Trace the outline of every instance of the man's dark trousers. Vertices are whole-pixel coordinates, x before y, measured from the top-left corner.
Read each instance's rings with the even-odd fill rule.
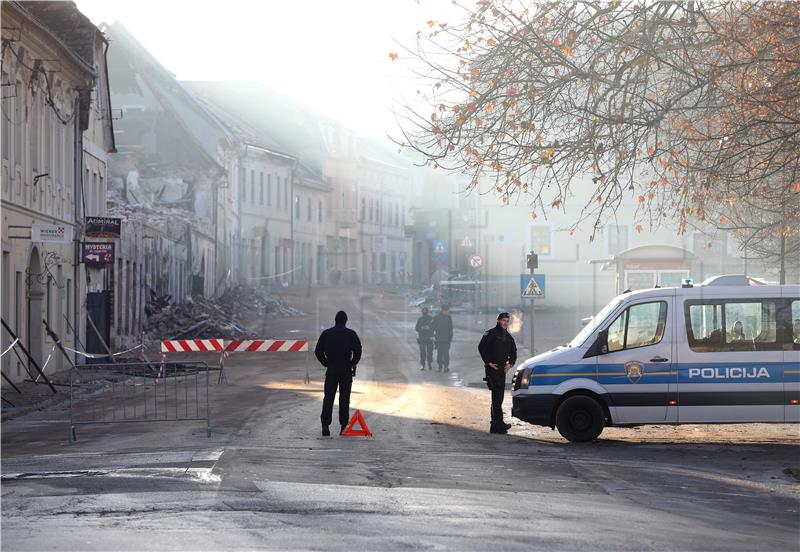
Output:
[[[436,341],[437,355],[437,363],[440,368],[445,368],[449,367],[450,357],[450,351],[451,341]]]
[[[321,419],[322,426],[328,427],[332,421],[332,411],[335,397],[338,387],[339,393],[339,422],[341,426],[346,426],[349,422],[349,410],[350,396],[353,378],[351,373],[348,369],[346,373],[333,373],[329,370],[326,376],[324,386],[324,395]]]
[[[487,384],[491,391],[491,426],[494,428],[504,428],[502,405],[504,399],[505,389],[505,372],[501,369],[494,369],[488,366],[485,371]]]

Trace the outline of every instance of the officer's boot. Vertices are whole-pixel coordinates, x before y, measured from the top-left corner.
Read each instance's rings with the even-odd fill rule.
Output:
[[[323,426],[322,429],[322,436],[330,436],[330,433],[329,426]]]

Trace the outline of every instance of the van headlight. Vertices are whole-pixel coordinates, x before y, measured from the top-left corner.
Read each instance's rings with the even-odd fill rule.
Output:
[[[512,390],[526,389],[529,387],[531,376],[533,369],[532,367],[522,367],[517,370],[513,379],[512,384]]]

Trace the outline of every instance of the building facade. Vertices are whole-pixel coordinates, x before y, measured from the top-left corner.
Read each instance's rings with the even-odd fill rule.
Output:
[[[113,132],[108,102],[105,55],[107,43],[98,29],[69,2],[2,2],[3,99],[2,152],[2,286],[3,320],[25,345],[35,363],[49,371],[64,368],[66,360],[59,354],[49,355],[55,344],[44,323],[70,348],[81,349],[86,339],[86,298],[93,281],[102,280],[102,275],[89,273],[78,261],[84,217],[94,209],[103,211],[108,155],[114,151]],[[22,379],[36,373],[32,362],[24,356],[8,355],[3,358],[3,371],[12,379]],[[66,236],[63,242],[37,241],[37,224],[61,228]],[[12,337],[5,331],[1,332],[3,345],[10,343]]]

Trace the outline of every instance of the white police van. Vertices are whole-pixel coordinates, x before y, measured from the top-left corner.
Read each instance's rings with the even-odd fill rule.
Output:
[[[712,277],[701,285],[672,288],[658,288],[625,293],[615,298],[568,344],[527,360],[514,374],[512,416],[530,423],[555,428],[569,441],[589,441],[597,437],[605,426],[628,426],[651,424],[772,422],[800,422],[800,285],[757,285],[743,275]]]

